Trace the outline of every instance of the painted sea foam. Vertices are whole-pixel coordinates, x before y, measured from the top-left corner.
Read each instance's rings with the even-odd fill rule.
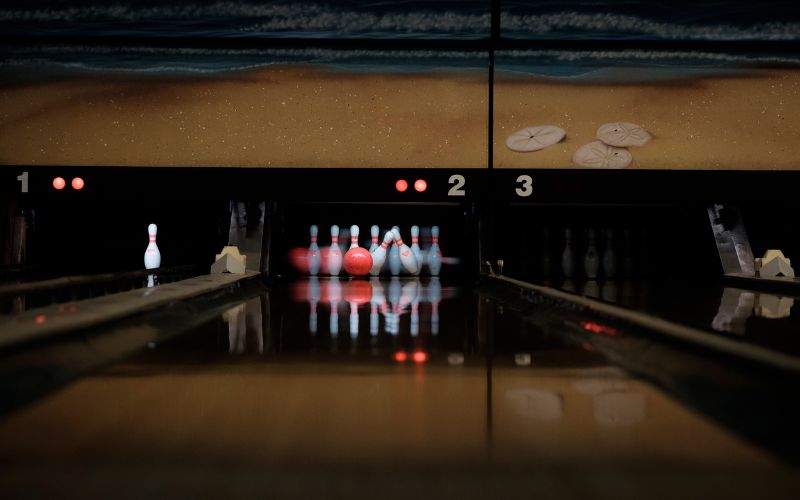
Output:
[[[7,3],[0,10],[0,32],[9,35],[91,35],[229,37],[255,37],[440,38],[459,39],[482,38],[488,35],[491,22],[490,1],[464,0],[397,1],[319,0],[310,2],[156,1],[149,0],[122,2],[63,1],[56,4],[39,0]],[[666,2],[634,0],[615,2],[584,0],[576,2],[548,0],[528,1],[507,0],[502,3],[501,26],[503,36],[510,38],[550,39],[555,38],[590,39],[620,38],[625,39],[756,40],[790,41],[800,39],[800,6],[790,1],[770,2],[767,6],[757,3],[672,1]]]

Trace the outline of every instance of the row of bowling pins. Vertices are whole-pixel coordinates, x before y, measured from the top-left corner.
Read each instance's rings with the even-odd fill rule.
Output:
[[[411,227],[412,245],[408,246],[402,240],[399,227],[395,226],[384,234],[382,243],[379,238],[380,228],[374,224],[371,228],[371,244],[369,252],[373,262],[369,271],[370,276],[377,276],[386,268],[392,276],[398,276],[402,270],[414,276],[419,276],[425,264],[431,276],[439,276],[442,265],[442,254],[438,243],[439,235],[439,227],[434,225],[431,229],[432,244],[424,252],[419,244],[420,227],[416,225]],[[331,225],[331,244],[327,253],[326,268],[330,276],[338,276],[343,268],[344,257],[339,246],[339,237],[340,229],[338,225]],[[313,276],[319,274],[322,267],[322,253],[318,245],[319,227],[313,224],[310,228],[309,265],[309,274]],[[358,239],[360,231],[358,225],[352,225],[350,229],[351,243],[349,249],[351,250],[359,247]]]
[[[588,229],[587,234],[587,242],[582,261],[585,277],[591,280],[597,278],[601,268],[605,278],[614,278],[617,273],[617,257],[614,251],[613,234],[612,230],[605,230],[606,244],[602,256],[598,250],[594,229]],[[573,278],[577,272],[575,252],[573,247],[572,232],[570,228],[565,228],[564,233],[564,247],[561,253],[561,269],[563,277],[567,279]],[[545,255],[544,259],[549,259],[549,255]]]
[[[424,285],[417,279],[411,280],[401,283],[399,278],[395,277],[390,280],[387,290],[378,278],[370,278],[371,294],[368,299],[346,296],[344,301],[348,302],[350,307],[349,319],[350,335],[354,338],[359,334],[359,305],[369,303],[370,307],[370,335],[379,334],[380,324],[380,315],[384,317],[385,331],[392,335],[400,334],[400,317],[410,310],[410,334],[416,337],[419,333],[419,307],[422,302],[428,302],[431,306],[431,334],[435,336],[439,334],[439,305],[442,295],[442,288],[438,277],[431,278],[430,282]],[[329,331],[333,338],[339,334],[339,303],[343,301],[342,284],[336,276],[327,282],[327,301],[330,305]],[[309,330],[312,334],[316,334],[318,329],[318,305],[322,300],[322,288],[318,278],[313,276],[308,279],[307,299],[310,305]]]

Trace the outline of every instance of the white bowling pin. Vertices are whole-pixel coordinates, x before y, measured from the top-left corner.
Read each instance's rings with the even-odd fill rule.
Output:
[[[613,249],[613,231],[609,228],[606,232],[606,247],[604,255],[603,253],[602,264],[604,273],[606,278],[614,278],[616,274],[616,255]]]
[[[144,263],[146,269],[155,269],[160,267],[161,261],[161,255],[158,247],[156,243],[157,228],[157,224],[151,224],[148,226],[149,242],[144,255]]]
[[[328,268],[330,276],[338,276],[342,267],[343,259],[342,253],[338,243],[340,229],[338,225],[331,225],[331,244],[328,255]]]
[[[395,240],[394,239],[395,244],[398,248],[400,261],[404,269],[411,274],[417,274],[419,269],[417,260],[410,248],[402,241],[399,230],[399,229],[393,229]]]
[[[392,276],[398,276],[401,270],[402,266],[399,254],[399,247],[394,243],[389,250],[387,259],[390,272]],[[392,231],[392,236],[393,242],[395,238],[394,233],[395,229],[399,233],[399,226],[393,226]]]
[[[417,272],[411,274],[419,275],[422,267],[423,267],[423,254],[420,247],[419,242],[419,226],[413,225],[411,228],[412,243],[410,247],[415,256],[417,260]]]
[[[369,251],[371,254],[380,246],[379,233],[380,230],[378,225],[372,225],[370,230],[371,234],[371,245]]]
[[[390,231],[385,234],[383,241],[380,246],[371,252],[373,263],[370,273],[373,277],[379,275],[384,263],[387,259],[388,248],[393,240],[393,233]]]
[[[563,276],[566,278],[571,278],[574,270],[574,262],[571,244],[571,230],[567,227],[565,230],[565,247],[562,253],[561,262]]]
[[[426,259],[430,274],[433,276],[439,276],[442,264],[442,254],[438,243],[439,235],[439,226],[433,226],[431,230],[432,244],[428,251]]]
[[[308,251],[309,274],[313,276],[318,274],[321,266],[321,254],[317,243],[318,233],[318,226],[313,224],[310,228],[310,234],[311,242]]]
[[[586,252],[584,256],[584,268],[587,279],[594,280],[597,276],[599,265],[599,258],[595,244],[595,232],[593,228],[588,231],[588,242]]]
[[[359,248],[358,237],[359,239],[360,230],[357,225],[352,225],[350,229],[350,233],[351,233],[350,237],[351,243],[349,249]]]
[[[330,306],[330,311],[329,328],[331,337],[336,338],[338,334],[339,321],[338,304],[342,297],[341,289],[341,285],[338,277],[332,277],[329,282],[328,286],[328,290]]]

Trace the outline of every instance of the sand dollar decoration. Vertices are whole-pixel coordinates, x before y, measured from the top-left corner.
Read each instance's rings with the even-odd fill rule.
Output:
[[[643,146],[649,142],[652,138],[650,134],[640,126],[629,122],[614,122],[607,123],[599,127],[597,131],[596,137],[607,145],[619,147],[639,146]]]
[[[594,141],[580,147],[573,155],[573,162],[580,166],[596,168],[602,167],[611,168],[624,168],[629,166],[632,162],[632,155],[628,150],[621,148],[608,145],[601,141]]]
[[[559,127],[548,125],[539,125],[525,128],[514,133],[506,139],[506,144],[509,149],[520,152],[528,152],[540,150],[549,146],[557,143],[565,137],[565,131]]]

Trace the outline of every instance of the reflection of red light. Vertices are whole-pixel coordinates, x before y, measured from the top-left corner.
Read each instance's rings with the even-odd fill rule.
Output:
[[[35,316],[35,323],[38,324],[43,324],[46,320],[46,316],[42,314]]]
[[[417,192],[424,192],[427,188],[427,183],[424,179],[419,179],[414,183],[414,187]]]
[[[417,351],[413,353],[413,360],[417,363],[422,363],[426,362],[428,358],[426,353],[422,351]]]
[[[61,177],[55,177],[52,184],[56,190],[60,190],[64,188],[66,185],[66,181]]]
[[[602,334],[606,335],[613,336],[617,335],[618,331],[614,328],[602,325],[593,322],[581,321],[581,327],[588,331],[593,333]]]
[[[400,179],[396,182],[395,186],[397,191],[400,192],[405,192],[408,188],[408,183],[405,179]]]
[[[80,190],[84,187],[84,183],[83,179],[79,177],[75,177],[72,181],[71,186],[72,184],[72,188],[76,190]]]
[[[406,361],[407,359],[407,355],[404,351],[399,351],[394,354],[394,360],[397,362],[401,363]]]

